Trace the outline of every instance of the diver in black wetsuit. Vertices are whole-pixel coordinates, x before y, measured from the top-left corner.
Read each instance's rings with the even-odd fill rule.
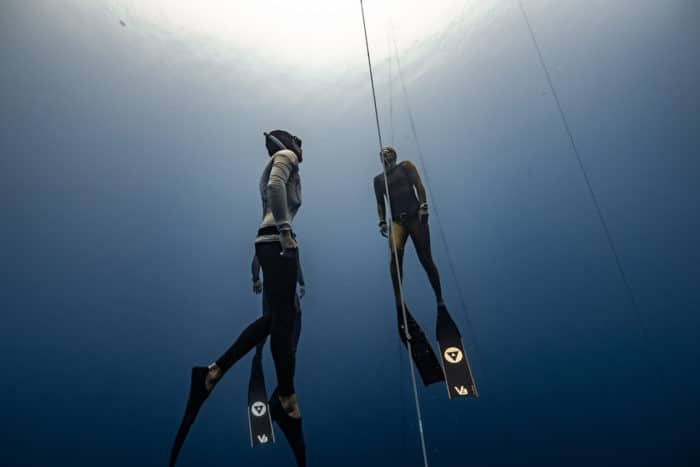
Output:
[[[382,149],[381,156],[387,178],[392,219],[390,230],[387,224],[385,204],[387,200],[384,172],[374,177],[374,188],[379,218],[380,233],[385,237],[389,236],[391,251],[390,268],[397,312],[400,338],[406,343],[403,321],[400,285],[403,275],[403,263],[404,247],[409,236],[411,237],[421,264],[426,272],[436,297],[438,311],[445,309],[438,270],[432,258],[428,220],[428,208],[425,190],[415,165],[407,160],[397,164],[397,152],[393,147],[387,146]],[[417,323],[406,309],[409,332],[413,341],[412,345],[413,357],[425,385],[444,380],[444,375],[429,343]]]
[[[421,264],[426,272],[436,297],[438,307],[444,306],[438,270],[432,258],[428,222],[428,208],[425,189],[415,166],[407,160],[397,164],[397,153],[393,147],[387,146],[382,150],[382,160],[386,170],[389,188],[392,217],[391,238],[392,255],[395,249],[398,256],[399,269],[402,269],[403,258],[405,243],[410,235]],[[385,204],[385,182],[383,173],[374,177],[374,187],[377,203],[380,231],[383,236],[387,237],[388,233]],[[401,304],[398,282],[401,274],[396,271],[396,262],[392,256],[391,271],[395,297],[397,306]]]
[[[255,251],[265,277],[264,296],[269,305],[270,312],[251,323],[221,357],[207,367],[192,367],[190,391],[185,413],[171,450],[170,467],[174,466],[187,434],[201,407],[223,375],[239,360],[269,335],[271,349],[277,375],[278,388],[273,395],[270,404],[271,418],[276,421],[290,441],[299,466],[305,466],[305,447],[301,425],[302,421],[294,386],[295,355],[293,341],[295,314],[295,295],[298,272],[297,244],[292,229],[292,221],[301,204],[301,183],[299,173],[299,165],[302,160],[301,140],[287,131],[275,130],[265,134],[267,148],[270,159],[263,171],[259,184],[263,211],[262,221],[255,240]]]

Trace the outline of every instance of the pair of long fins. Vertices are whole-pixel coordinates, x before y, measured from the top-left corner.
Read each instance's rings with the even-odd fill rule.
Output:
[[[302,428],[302,420],[291,417],[283,410],[276,389],[273,393],[268,403],[265,393],[265,383],[260,359],[256,358],[253,362],[248,399],[251,427],[251,441],[253,445],[264,444],[274,439],[271,423],[272,419],[276,422],[287,439],[294,453],[298,467],[306,466],[306,451]],[[184,416],[175,438],[171,451],[169,466],[174,467],[186,437],[200,410],[210,393],[205,386],[205,382],[208,371],[207,367],[192,367],[190,390]],[[267,432],[263,431],[254,434],[254,422],[256,430],[267,423]]]
[[[441,357],[439,362],[427,337],[406,306],[406,320],[411,341],[411,351],[412,359],[418,371],[425,386],[443,381],[446,385],[449,398],[460,397],[479,397],[460,332],[445,306],[439,306],[437,315],[436,334]],[[407,345],[404,329],[403,310],[399,307],[397,311],[397,315],[400,337],[403,344]]]
[[[441,364],[438,360],[428,339],[406,307],[406,316],[411,344],[412,359],[420,375],[425,386],[445,380],[449,398],[458,397],[479,397],[459,330],[444,306],[438,308],[436,331],[441,357]],[[294,453],[298,466],[302,467],[306,465],[306,453],[301,420],[289,417],[282,408],[275,389],[268,403],[260,358],[254,358],[248,394],[248,403],[251,438],[251,443],[254,447],[260,444],[265,444],[274,439],[271,421],[276,421],[287,439]],[[208,367],[194,367],[192,370],[190,392],[184,416],[172,447],[169,467],[174,466],[187,434],[201,407],[210,394],[205,387],[205,381],[208,371]],[[406,346],[406,337],[403,327],[402,309],[398,308],[399,336]]]

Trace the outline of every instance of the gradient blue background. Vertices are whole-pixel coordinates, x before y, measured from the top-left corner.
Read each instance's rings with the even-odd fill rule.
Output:
[[[0,466],[164,466],[185,402],[191,365],[210,363],[260,311],[259,298],[250,291],[249,265],[259,216],[258,175],[266,159],[261,131],[282,126],[304,138],[303,205],[296,222],[308,286],[296,377],[311,466],[419,466],[421,459],[406,357],[396,336],[385,241],[378,235],[371,179],[380,169],[358,6],[357,60],[328,76],[296,78],[294,69],[275,67],[274,56],[258,64],[241,51],[219,56],[173,36],[145,32],[132,17],[123,28],[110,2],[0,1],[0,275],[0,383]],[[631,306],[516,2],[496,2],[488,22],[470,23],[463,11],[426,41],[409,47],[401,60],[425,160],[433,196],[468,310],[462,311],[433,210],[433,247],[449,305],[466,338],[482,398],[448,401],[444,387],[419,388],[430,464],[436,466],[698,466],[700,291],[699,153],[700,135],[700,3],[694,0],[602,1],[526,1],[530,18],[639,305],[638,315]],[[181,454],[180,466],[293,465],[286,443],[250,450],[245,405],[250,359],[232,368],[205,406]],[[398,147],[400,157],[419,162],[394,62],[378,60],[377,83],[385,139]],[[434,302],[427,280],[409,246],[405,279],[408,304],[431,336],[434,328]],[[374,28],[372,47],[387,48],[387,34]],[[268,388],[275,380],[267,352]]]

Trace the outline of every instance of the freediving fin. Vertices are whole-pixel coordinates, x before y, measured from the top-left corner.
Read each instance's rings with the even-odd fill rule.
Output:
[[[438,307],[436,331],[449,398],[458,397],[465,397],[469,396],[478,397],[478,393],[460,333],[455,323],[444,305]]]
[[[205,387],[205,382],[208,371],[208,367],[193,367],[191,374],[191,385],[188,400],[183,418],[172,447],[169,465],[171,467],[175,465],[178,456],[187,435],[201,407],[210,394]]]
[[[251,441],[251,447],[255,448],[256,446],[275,442],[270,413],[270,408],[268,404],[267,399],[261,355],[256,354],[252,364],[248,390],[248,416]]]
[[[275,389],[270,399],[269,404],[271,418],[278,424],[294,454],[298,467],[306,467],[306,448],[303,434],[302,423],[302,419],[290,417],[283,409],[278,394],[277,389]]]
[[[425,386],[438,382],[444,381],[444,374],[432,347],[425,334],[409,311],[406,306],[406,319],[408,326],[408,330],[411,340],[411,351],[412,359],[418,371]],[[406,347],[406,336],[404,330],[404,326],[402,313],[402,309],[398,306],[397,311],[399,338]]]

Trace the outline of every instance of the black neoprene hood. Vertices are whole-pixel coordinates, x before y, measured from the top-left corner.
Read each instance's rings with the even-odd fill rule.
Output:
[[[278,130],[273,130],[268,133],[264,133],[266,141],[266,145],[269,155],[271,156],[278,151],[284,149],[288,149],[294,152],[297,156],[300,163],[302,160],[302,140],[298,137],[285,130]]]

